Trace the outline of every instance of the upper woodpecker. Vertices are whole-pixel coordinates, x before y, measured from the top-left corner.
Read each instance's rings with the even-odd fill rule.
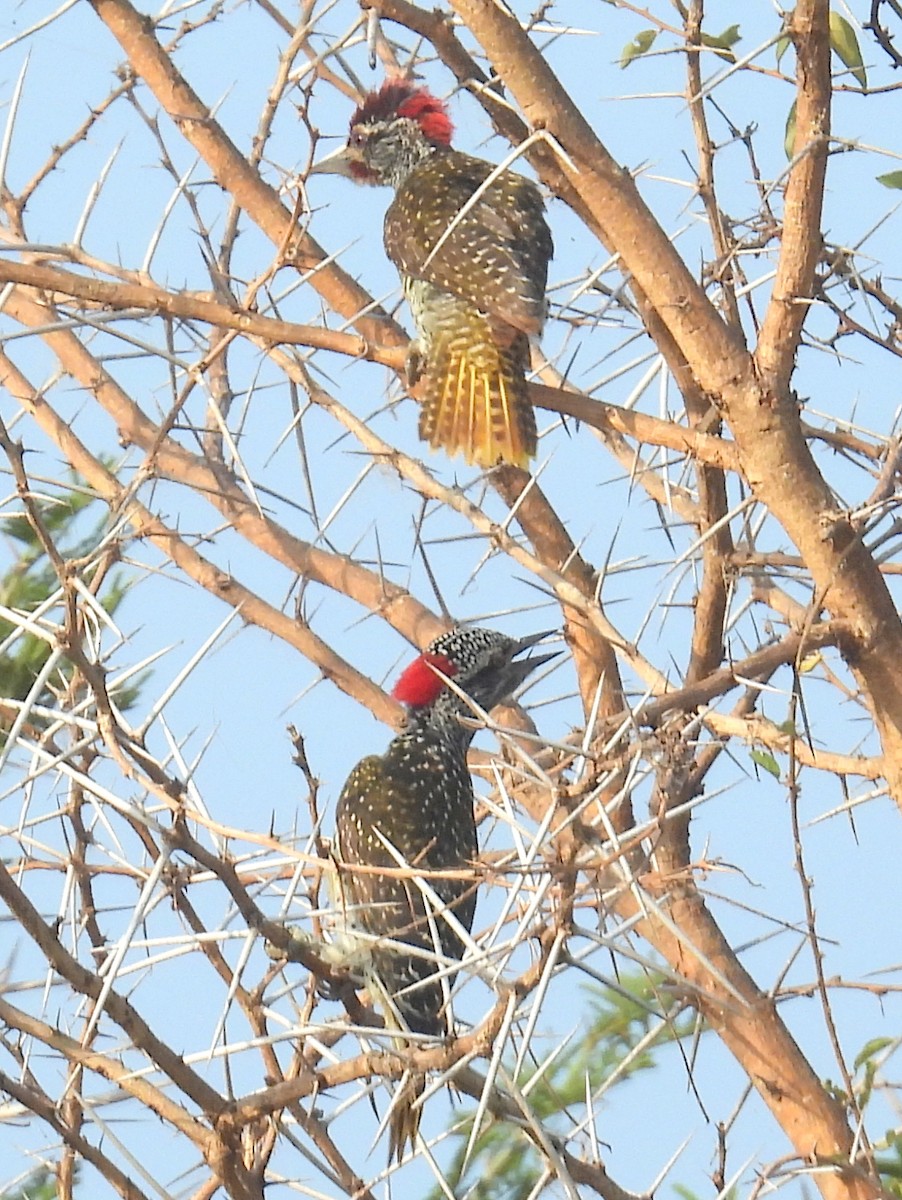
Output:
[[[371,982],[385,1010],[388,1027],[439,1036],[448,1026],[445,998],[454,974],[442,969],[442,960],[459,960],[465,947],[453,921],[469,933],[476,904],[475,884],[462,879],[426,878],[421,889],[411,872],[458,871],[472,866],[478,850],[473,808],[473,789],[465,758],[475,730],[460,721],[474,713],[464,694],[486,712],[510,695],[538,666],[556,655],[519,656],[543,637],[544,633],[517,640],[482,628],[458,628],[436,639],[402,674],[392,694],[408,708],[408,722],[383,755],[364,758],[353,770],[339,797],[336,819],[336,843],[346,923],[368,935]],[[397,1102],[391,1131],[392,1156],[415,1138],[418,1120],[409,1103],[423,1089],[419,1080],[413,1084],[406,1104]],[[354,871],[354,864],[394,869],[392,875]],[[412,947],[417,953],[407,954],[396,943]]]
[[[407,373],[411,387],[422,374],[425,378],[419,433],[433,448],[442,447],[450,456],[462,451],[467,461],[490,468],[500,461],[525,466],[536,451],[536,423],[524,378],[529,366],[529,338],[541,334],[546,311],[545,288],[553,246],[539,189],[524,177],[450,148],[452,126],[442,101],[408,82],[391,81],[368,95],[352,117],[347,145],[315,166],[314,170],[348,175],[358,183],[393,186],[396,194],[384,218],[385,252],[399,270],[418,334],[408,350]]]

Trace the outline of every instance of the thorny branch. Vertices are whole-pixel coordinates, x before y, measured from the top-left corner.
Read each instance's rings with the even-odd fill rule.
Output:
[[[24,89],[11,97],[2,165],[0,381],[14,404],[0,425],[11,481],[4,514],[29,526],[38,558],[49,564],[45,596],[0,595],[0,668],[36,643],[44,656],[23,690],[2,699],[4,803],[0,889],[23,944],[5,966],[0,1086],[60,1144],[60,1195],[71,1196],[82,1159],[121,1197],[149,1195],[121,1166],[137,1145],[106,1108],[126,1102],[186,1148],[194,1195],[254,1197],[305,1169],[334,1194],[371,1198],[388,1175],[348,1138],[407,1071],[427,1072],[430,1090],[468,1096],[480,1125],[455,1165],[436,1117],[416,1155],[449,1196],[492,1159],[482,1148],[517,1146],[531,1189],[632,1200],[618,1146],[600,1147],[594,1117],[645,1045],[627,1031],[612,1067],[600,1032],[585,1063],[557,1044],[580,975],[619,995],[631,970],[656,979],[655,1035],[692,1009],[740,1066],[747,1085],[728,1122],[718,1096],[717,1191],[730,1187],[736,1121],[754,1087],[786,1139],[753,1166],[760,1183],[786,1164],[830,1200],[869,1200],[880,1193],[867,1088],[890,1088],[873,1057],[863,1087],[831,1007],[836,987],[891,1000],[900,989],[827,974],[801,806],[813,778],[822,822],[902,787],[902,630],[896,613],[898,432],[876,403],[862,417],[822,398],[844,387],[806,373],[808,351],[899,356],[898,264],[872,267],[855,237],[823,240],[835,98],[828,5],[803,0],[757,51],[716,38],[703,0],[665,7],[610,4],[587,32],[562,26],[550,5],[526,18],[478,0],[430,11],[401,0],[302,6],[291,18],[268,0],[231,14],[216,2],[181,14],[177,29],[125,0],[91,0],[88,29],[119,78],[18,174]],[[559,250],[531,400],[549,417],[535,474],[502,467],[482,477],[420,454],[411,404],[399,404],[407,337],[393,315],[380,260],[347,245],[375,192],[337,199],[305,184],[306,169],[367,87],[371,50],[388,72],[412,71],[442,92],[456,79],[461,134],[475,111],[523,155],[548,191]],[[366,729],[343,723],[355,705],[393,727],[402,717],[385,686],[403,640],[420,647],[456,619],[489,614],[502,627],[563,628],[575,678],[540,680],[541,707],[498,710],[490,724],[500,752],[475,751],[483,850],[466,875],[480,886],[479,928],[453,986],[458,1028],[446,1043],[394,1044],[345,951],[330,900],[329,818],[308,762],[297,818],[288,819],[267,736],[289,708],[328,798],[364,748]],[[639,39],[631,78],[651,63],[681,100],[697,239],[688,246],[640,162],[618,163],[613,110],[567,86],[564,51],[597,34],[617,38],[616,17]],[[750,891],[769,865],[708,817],[757,770],[785,785],[805,920]],[[291,682],[266,678],[266,715],[253,697],[260,651],[214,676],[228,621],[165,683],[140,673],[175,636],[193,645],[197,606],[207,598],[242,621],[236,644],[263,633],[290,664]],[[80,215],[70,189],[72,244],[45,215],[116,120],[166,185],[148,230],[134,177],[113,203],[117,157],[98,167]],[[215,39],[244,20],[266,41],[253,122],[203,98],[229,91]],[[772,169],[767,137],[740,111],[747,80],[788,89],[794,69],[795,122],[789,160]],[[845,1095],[818,1079],[807,1040],[791,1036],[782,1001],[816,991]],[[106,513],[98,546],[68,550],[52,511],[71,486],[61,462]],[[217,763],[229,734],[196,750],[188,727],[213,728],[211,700],[240,706],[232,763],[245,806],[233,817]],[[816,983],[786,979],[799,949],[762,984],[771,929],[804,934]],[[124,634],[102,599],[114,562],[134,574],[146,607]],[[195,1001],[203,1032],[154,1006],[154,988]],[[113,685],[122,655],[144,691],[134,722]],[[752,965],[726,937],[730,918],[755,910]],[[897,66],[888,6],[875,0],[868,29]],[[684,1092],[711,1106],[686,1043]],[[768,800],[759,782],[742,819],[756,833]],[[731,176],[734,146],[754,176],[746,194]],[[742,899],[716,894],[720,874]],[[763,54],[785,38],[777,68]]]

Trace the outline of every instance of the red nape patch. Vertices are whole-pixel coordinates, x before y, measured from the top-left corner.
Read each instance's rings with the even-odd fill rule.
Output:
[[[443,101],[433,96],[425,89],[404,81],[386,81],[378,91],[370,92],[353,115],[350,126],[388,121],[397,116],[413,120],[418,123],[425,137],[435,144],[450,146],[453,129]]]
[[[447,676],[452,676],[457,672],[454,665],[445,655],[424,653],[411,663],[401,674],[392,692],[393,698],[410,707],[421,707],[431,705],[444,687],[442,679],[431,667],[436,667]]]
[[[398,115],[416,121],[427,139],[436,144],[448,146],[451,141],[453,127],[446,110],[444,102],[431,95],[426,89],[418,89],[398,107]]]

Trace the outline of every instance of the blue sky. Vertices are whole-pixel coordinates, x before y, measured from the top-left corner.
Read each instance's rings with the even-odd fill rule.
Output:
[[[458,516],[428,504],[390,470],[372,463],[326,413],[311,408],[301,422],[313,495],[299,453],[284,376],[256,348],[244,343],[229,358],[236,401],[229,418],[244,463],[274,517],[293,532],[377,567],[435,609],[433,587],[416,546],[418,527],[444,602],[453,615],[517,633],[560,626],[560,613],[524,569],[502,555],[485,559],[486,543]],[[353,762],[384,746],[390,732],[286,645],[234,620],[165,707],[165,718],[208,809],[221,824],[304,843],[308,829],[303,780],[291,763],[288,722],[303,731],[330,831],[334,801]],[[661,671],[677,677],[687,658],[694,570],[668,565],[693,544],[693,532],[666,503],[660,509],[590,432],[539,413],[541,485],[589,562],[608,565],[603,591],[607,614]],[[555,5],[536,37],[614,157],[639,174],[641,191],[694,270],[711,251],[693,186],[694,150],[685,102],[683,61],[665,30],[650,54],[623,71],[616,60],[648,20],[630,11],[573,0]],[[177,175],[192,169],[194,154],[143,87],[135,105],[120,99],[28,204],[25,227],[33,245],[71,243],[93,185],[104,182],[81,235],[86,255],[133,271],[147,263],[155,281],[173,289],[211,287],[192,213],[178,200],[149,261],[148,250],[174,185],[143,115],[154,115]],[[716,914],[761,986],[811,981],[785,787],[756,766],[741,742],[712,775],[693,822],[693,856],[713,864],[705,882]],[[898,815],[886,797],[816,823],[845,800],[835,779],[807,771],[800,794],[807,872],[813,880],[827,975],[861,983],[902,960],[896,926]],[[727,1120],[742,1095],[743,1078],[722,1047],[706,1035],[691,1068],[699,1106],[677,1053],[663,1053],[661,1072],[628,1082],[600,1109],[596,1127],[610,1174],[627,1188],[645,1189],[688,1137],[669,1179],[708,1195],[717,1121]],[[76,5],[24,42],[14,39],[54,7],[30,0],[0,15],[0,92],[7,112],[19,78],[22,95],[9,146],[7,179],[17,191],[110,89],[121,54],[87,5]],[[542,346],[550,361],[599,398],[658,416],[680,415],[680,400],[632,318],[584,285],[609,259],[558,200],[548,206],[557,249],[550,278],[551,320]],[[895,96],[838,95],[823,229],[830,243],[858,250],[859,270],[880,262],[890,292],[900,275],[896,197],[875,176],[900,168]],[[136,586],[117,616],[126,640],[110,661],[120,671],[164,650],[142,697],[145,712],[228,615],[222,603],[183,579],[152,550],[137,544],[126,555]],[[286,37],[256,5],[238,4],[184,42],[177,64],[240,147],[249,146]],[[859,340],[802,349],[795,385],[815,424],[839,418],[882,437],[895,435],[900,381],[897,360]],[[390,195],[324,176],[308,184],[310,233],[389,308],[401,302],[396,276],[381,248],[381,222]],[[145,502],[271,602],[292,612],[299,592],[293,573],[250,546],[184,485],[158,482],[144,489]],[[151,416],[165,412],[203,344],[181,332],[169,359],[162,322],[121,322],[84,336]],[[195,953],[140,975],[134,1001],[188,1052],[205,1051],[226,997]],[[785,170],[784,130],[793,88],[777,74],[773,45],[754,61],[761,71],[726,77],[712,95],[737,129],[751,131],[760,176],[772,182]],[[400,636],[337,593],[310,585],[302,609],[318,633],[375,680],[390,682],[412,651]],[[322,383],[392,444],[417,456],[416,412],[382,367],[319,355],[312,365]],[[142,461],[82,390],[52,380],[53,361],[33,336],[9,341],[7,349],[92,447],[124,461],[126,475]],[[840,751],[876,750],[864,713],[814,672],[804,683],[815,739]],[[711,109],[721,208],[738,222],[753,222],[760,201],[745,148]],[[833,996],[834,1014],[848,1060],[873,1036],[898,1036],[899,1002],[850,989]],[[297,88],[282,103],[264,159],[264,177],[289,189],[310,154]],[[728,1174],[749,1160],[741,1191],[750,1190],[755,1165],[780,1159],[788,1145],[754,1098],[731,1133]],[[541,733],[558,740],[582,723],[570,664],[565,660],[529,694]],[[780,1009],[820,1075],[837,1078],[817,1000],[793,999]],[[777,32],[772,5],[712,4],[706,27],[716,34],[738,21],[745,56]],[[166,1163],[165,1195],[190,1195],[200,1176],[177,1177],[191,1160],[152,1126],[126,1134],[145,1162]],[[497,161],[508,152],[469,95],[450,99],[459,146]],[[541,1035],[550,1043],[584,1022],[584,996],[573,977],[557,981],[542,1012]],[[284,268],[266,291],[287,320],[341,324]],[[748,576],[735,589],[729,653],[738,660],[768,635],[764,615],[742,610],[752,583]],[[473,470],[435,455],[427,463],[441,483],[457,483],[497,521],[505,507]],[[231,266],[239,281],[258,279],[273,263],[273,246],[245,220]],[[852,506],[868,497],[874,480],[823,446],[818,457],[842,501]],[[324,136],[343,136],[352,105],[320,79],[308,115]],[[0,1181],[15,1175],[22,1154],[45,1143],[42,1129],[0,1125]],[[227,219],[223,195],[200,163],[189,176],[214,241]],[[59,456],[32,424],[17,424],[35,477],[60,478]],[[317,49],[333,44],[356,20],[355,4],[318,5]],[[134,887],[111,878],[103,887],[110,937],[122,934]],[[360,1122],[357,1169],[378,1172],[382,1150],[364,1156],[376,1124],[364,1101],[339,1122]],[[351,38],[342,60],[365,85],[379,83],[359,36]],[[783,532],[751,511],[758,550],[792,550]],[[761,709],[777,723],[790,716],[786,676],[778,676]],[[251,1052],[232,1061],[236,1091],[260,1087],[259,1060]],[[66,911],[66,892],[56,876],[34,886],[45,912]],[[772,257],[749,255],[742,261],[757,295],[766,296]],[[872,84],[894,82],[873,42],[861,36]],[[225,922],[226,900],[213,886],[198,890],[209,922]],[[454,79],[437,62],[426,61],[421,76],[439,94],[450,93]],[[899,1124],[896,1105],[877,1095],[872,1134]],[[651,464],[675,497],[692,477],[657,459]],[[178,932],[162,898],[148,923],[155,937]],[[205,422],[205,395],[198,387],[185,407],[185,425]],[[58,781],[28,802],[52,812],[66,792]],[[18,937],[15,965],[41,981],[41,967]],[[815,309],[807,326],[813,339],[833,333],[834,318]],[[202,4],[171,8],[170,30],[208,10]],[[0,823],[10,830],[22,809],[22,794],[10,793]],[[132,797],[130,785],[111,767],[102,776],[120,794]],[[483,897],[477,927],[487,925],[501,898]],[[149,732],[152,749],[166,756],[165,730],[159,723]],[[311,1170],[308,1194],[335,1195]],[[263,898],[277,912],[282,884],[273,882]],[[230,1016],[224,1036],[240,1041],[244,1024]],[[447,1116],[440,1099],[429,1114],[435,1131]],[[60,830],[50,821],[41,834],[60,847]],[[609,265],[600,282],[617,288],[619,272]],[[598,951],[595,967],[611,975],[612,961]],[[258,979],[263,961],[255,950],[248,977]],[[293,1010],[284,996],[275,1007],[286,1021]],[[279,1167],[289,1173],[297,1161],[285,1150]],[[212,1064],[209,1078],[224,1087],[221,1065]],[[653,14],[670,22],[674,10],[662,3]],[[840,9],[863,21],[868,5]],[[852,780],[852,795],[866,795],[872,786]],[[0,334],[19,328],[0,313]],[[880,322],[860,304],[861,323]],[[727,66],[712,55],[711,77]],[[190,429],[176,434],[195,450]]]

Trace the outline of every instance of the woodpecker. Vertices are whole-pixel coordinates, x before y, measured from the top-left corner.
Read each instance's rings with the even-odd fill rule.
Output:
[[[313,171],[345,174],[358,183],[391,186],[396,192],[384,219],[384,244],[387,255],[399,271],[418,334],[407,352],[408,385],[425,380],[418,435],[434,449],[441,447],[451,456],[462,451],[467,461],[487,468],[503,462],[525,467],[536,452],[536,423],[525,380],[530,361],[530,338],[540,335],[546,314],[546,281],[553,245],[538,187],[522,176],[451,148],[452,125],[443,102],[424,89],[403,81],[388,81],[377,91],[369,93],[352,117],[347,145],[314,166]]]
[[[402,871],[458,871],[472,867],[478,850],[473,808],[474,794],[465,756],[475,730],[461,718],[473,718],[474,709],[464,695],[486,712],[511,694],[536,668],[556,654],[519,657],[547,634],[543,633],[516,640],[494,631],[460,626],[436,639],[401,675],[392,693],[408,710],[407,724],[382,756],[365,757],[351,772],[336,806],[336,841],[340,887],[348,927],[365,932],[372,969],[367,978],[383,1007],[388,1028],[438,1036],[449,1028],[445,997],[453,979],[440,960],[459,961],[465,948],[460,934],[444,914],[449,912],[464,931],[471,930],[476,902],[475,884],[462,879],[434,878],[424,880],[435,897],[429,898],[412,877],[404,878]],[[390,1134],[390,1157],[402,1155],[405,1144],[414,1142],[420,1118],[409,1106],[423,1090],[422,1076],[412,1078],[405,1101],[396,1100]],[[393,868],[393,875],[354,871],[357,865]],[[415,953],[406,954],[397,943],[411,947]]]

